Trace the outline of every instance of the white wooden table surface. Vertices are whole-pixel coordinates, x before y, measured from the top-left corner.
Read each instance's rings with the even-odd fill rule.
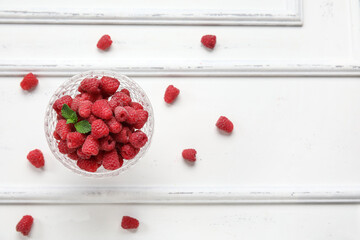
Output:
[[[32,214],[35,220],[30,239],[204,239],[359,239],[360,235],[360,93],[360,49],[359,2],[355,0],[282,0],[171,1],[155,0],[150,4],[146,0],[128,1],[51,1],[0,0],[0,146],[0,239],[26,239],[14,230],[21,215]],[[143,159],[129,171],[112,179],[90,179],[75,175],[56,161],[48,148],[43,131],[43,120],[48,100],[60,84],[73,74],[92,69],[112,69],[132,76],[148,94],[155,111],[155,131],[151,147]],[[26,159],[27,152],[37,147],[44,152],[46,163],[44,170],[33,169]],[[236,128],[231,136],[220,135],[214,125],[219,115],[227,115],[233,122]],[[22,76],[30,71],[37,74],[40,82],[36,90],[29,93],[22,91],[19,86]],[[171,83],[181,90],[180,98],[170,107],[163,102],[164,89]],[[134,233],[120,229],[122,215],[136,216],[140,221],[140,228]],[[187,165],[181,158],[181,149],[192,147],[198,150],[198,160],[194,166]],[[203,34],[217,34],[218,43],[213,52],[201,47],[200,39]],[[114,42],[109,52],[102,52],[96,49],[96,41],[104,34],[109,34]]]

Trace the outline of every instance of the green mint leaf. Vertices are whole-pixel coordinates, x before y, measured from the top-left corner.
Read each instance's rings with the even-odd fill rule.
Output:
[[[91,126],[89,122],[85,120],[83,120],[81,121],[74,124],[76,125],[74,125],[76,129],[79,133],[87,133],[91,131]]]
[[[71,109],[67,104],[63,104],[63,106],[61,112],[62,116],[67,120],[67,124],[72,123],[76,123],[78,119],[77,116],[76,112]]]

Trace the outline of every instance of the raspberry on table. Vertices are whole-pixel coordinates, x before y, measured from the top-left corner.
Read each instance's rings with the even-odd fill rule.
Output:
[[[38,85],[38,80],[32,73],[28,73],[23,79],[20,84],[21,88],[24,90],[30,90],[34,88]]]
[[[129,90],[124,88],[124,90],[123,88],[120,92],[124,93],[130,97],[130,93]]]
[[[85,141],[85,136],[82,134],[78,132],[70,132],[69,134],[68,132],[66,139],[67,143],[67,147],[70,148],[77,148],[81,146],[82,146]]]
[[[86,92],[90,94],[100,94],[100,81],[98,79],[94,78],[85,78],[80,84],[79,88],[79,92],[81,89],[81,92]]]
[[[77,154],[76,152],[72,152],[74,153],[70,153],[66,155],[71,159],[76,161],[80,159],[80,158]]]
[[[115,134],[120,132],[122,128],[122,124],[117,121],[115,117],[110,118],[112,119],[106,121],[106,123],[109,129],[109,132],[114,133],[115,133]]]
[[[40,168],[44,166],[45,162],[44,163],[44,158],[43,154],[39,149],[35,149],[35,150],[30,151],[27,156],[27,158],[31,164],[37,168]]]
[[[140,149],[136,148],[129,144],[127,144],[123,145],[120,149],[121,155],[123,158],[124,159],[128,160],[132,159],[136,156]]]
[[[131,102],[130,105],[130,107],[135,108],[133,109],[138,110],[143,109],[143,107],[140,103],[136,102]]]
[[[124,229],[137,229],[139,226],[139,221],[135,218],[128,216],[123,216],[121,224],[121,227]]]
[[[130,144],[136,148],[140,148],[144,146],[148,140],[148,139],[147,135],[143,132],[139,130],[137,130],[137,131],[131,134],[129,140]]]
[[[87,155],[89,154],[85,154],[82,152],[82,148],[78,148],[76,152],[79,157],[79,158],[86,159],[90,159],[91,158],[91,154]]]
[[[137,118],[137,114],[136,110],[129,106],[126,106],[124,107],[128,114],[126,121],[128,124],[132,124],[131,125],[136,123]]]
[[[109,170],[113,170],[117,169],[121,167],[123,162],[122,160],[120,161],[117,151],[115,149],[109,152],[104,153],[104,155],[102,160],[102,164],[105,169]]]
[[[108,35],[103,35],[99,40],[97,44],[97,47],[102,50],[106,50],[107,49],[111,46],[112,42],[111,37]]]
[[[101,89],[104,93],[105,93],[109,95],[113,95],[117,90],[120,84],[119,80],[115,78],[104,76],[101,79],[101,85],[100,83]]]
[[[165,93],[164,98],[165,102],[170,104],[171,103],[177,98],[180,92],[180,90],[172,85],[169,85],[166,90]]]
[[[91,135],[96,139],[97,139],[108,136],[109,134],[109,129],[107,125],[105,124],[103,120],[99,119],[98,119],[94,121],[93,121],[91,125]]]
[[[91,114],[91,111],[93,103],[89,100],[85,100],[83,101],[79,104],[78,111],[79,115],[84,118],[88,118]]]
[[[195,149],[184,149],[182,153],[182,157],[187,160],[193,162],[197,161],[196,160],[196,155],[197,153]]]
[[[64,96],[56,100],[53,105],[53,109],[60,115],[61,115],[61,111],[64,104],[66,104],[70,107],[72,103],[73,100],[71,96],[68,95],[64,95]]]
[[[132,132],[129,128],[130,127],[123,127],[123,128],[120,132],[120,133],[114,135],[114,137],[115,141],[121,143],[125,144],[129,142],[130,134],[131,136]]]
[[[71,125],[66,123],[67,121],[65,119],[62,119],[58,120],[57,124],[55,128],[55,129],[57,133],[63,141],[64,140],[65,140],[68,133],[70,133],[72,130]]]
[[[110,120],[113,115],[113,113],[109,105],[107,100],[101,99],[103,100],[99,100],[95,101],[93,105],[91,110],[93,115],[102,119],[108,120],[109,118]]]
[[[121,106],[117,106],[114,111],[114,113],[115,117],[118,122],[122,122],[126,121],[128,117],[128,113],[126,109],[125,108]]]
[[[206,47],[210,49],[214,49],[214,48],[216,44],[216,36],[214,35],[204,35],[201,39],[201,43]]]
[[[216,125],[219,129],[224,131],[228,133],[231,133],[233,130],[233,124],[228,118],[224,116],[220,116],[220,117],[216,123]]]
[[[135,123],[133,126],[134,128],[141,129],[146,123],[148,119],[148,112],[142,109],[138,109],[140,110],[136,110],[136,114]]]
[[[111,151],[116,148],[115,147],[116,141],[109,135],[99,140],[100,148],[100,150],[109,151]]]
[[[34,220],[32,216],[30,215],[26,215],[24,216],[23,216],[21,220],[20,220],[16,226],[16,230],[17,232],[21,232],[24,236],[28,236],[31,230],[33,223]]]
[[[94,157],[90,159],[80,159],[77,161],[77,165],[79,168],[89,172],[96,172],[99,166],[99,165]]]
[[[98,140],[93,137],[92,135],[88,135],[86,138],[84,143],[82,147],[82,152],[86,155],[98,155],[99,151],[99,144]]]

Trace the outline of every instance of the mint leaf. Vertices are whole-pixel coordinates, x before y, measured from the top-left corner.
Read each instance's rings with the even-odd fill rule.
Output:
[[[72,123],[76,123],[78,119],[77,116],[76,112],[71,109],[67,104],[63,104],[63,106],[61,112],[62,116],[67,120],[67,124]]]
[[[74,125],[76,129],[79,133],[87,133],[91,131],[91,126],[89,122],[85,120],[81,120],[83,121],[78,122]]]

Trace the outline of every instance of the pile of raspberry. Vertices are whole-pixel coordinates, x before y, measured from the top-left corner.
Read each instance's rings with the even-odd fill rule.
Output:
[[[121,167],[124,160],[132,160],[139,152],[141,147],[145,145],[148,140],[147,135],[141,131],[148,119],[148,113],[140,103],[133,102],[129,91],[125,88],[118,91],[120,83],[117,79],[107,76],[103,76],[100,80],[96,78],[85,78],[81,83],[78,89],[79,93],[73,98],[68,95],[63,96],[55,101],[52,108],[58,113],[58,121],[55,130],[53,134],[58,144],[58,148],[61,153],[65,154],[71,159],[77,162],[77,166],[82,169],[89,172],[96,172],[98,168],[102,166],[108,170],[115,170]],[[76,130],[73,123],[67,123],[63,116],[61,111],[65,103],[77,114],[78,122],[85,120],[91,124],[91,131],[87,133],[81,133]]]

